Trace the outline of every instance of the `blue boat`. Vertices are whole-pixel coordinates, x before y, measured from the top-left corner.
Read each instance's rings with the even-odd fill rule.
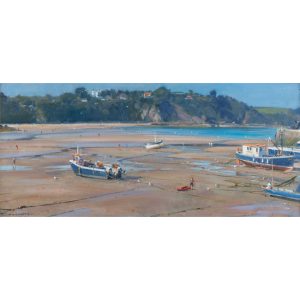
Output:
[[[268,147],[269,154],[275,156],[280,154],[278,153],[282,153],[284,155],[294,155],[295,162],[296,161],[300,161],[300,149],[297,143],[297,147],[283,147],[279,149],[276,147]]]
[[[264,189],[264,192],[268,195],[274,197],[282,198],[290,200],[299,201],[300,201],[300,186],[299,184],[295,190],[284,189],[282,188],[268,188]]]
[[[286,170],[293,170],[294,166],[294,155],[279,155],[269,154],[268,148],[264,145],[243,145],[241,150],[239,148],[235,155],[238,161],[248,166],[256,167],[260,167],[268,169],[281,170],[285,171]]]
[[[72,160],[69,161],[70,164],[73,171],[76,175],[85,177],[103,179],[119,179],[121,178],[124,171],[118,164],[109,164],[104,165],[103,163],[99,161],[95,163],[85,160],[78,154],[75,154]]]
[[[268,147],[268,151],[270,155],[274,155],[277,156],[281,154],[284,155],[294,155],[295,162],[296,161],[300,161],[300,141],[297,142],[294,146],[290,147],[284,147],[284,136],[285,134],[283,129],[279,129],[276,134],[276,137],[279,142],[280,146],[277,145],[276,142],[272,141],[269,137],[268,143],[269,142],[273,143],[274,146],[270,147],[269,145]]]

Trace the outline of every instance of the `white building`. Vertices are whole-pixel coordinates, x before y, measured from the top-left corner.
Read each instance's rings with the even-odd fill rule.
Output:
[[[89,93],[92,97],[99,98],[101,97],[101,90],[96,90],[92,89],[94,90],[89,91]]]

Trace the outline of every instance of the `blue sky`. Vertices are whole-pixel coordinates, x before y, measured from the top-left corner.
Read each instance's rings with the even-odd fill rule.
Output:
[[[277,84],[253,83],[249,84],[245,83],[224,83],[218,84],[208,83],[152,83],[148,84],[144,83],[98,83],[100,84],[92,83],[88,84],[84,83],[66,83],[48,84],[44,83],[38,84],[10,84],[2,84],[2,91],[9,96],[14,96],[19,94],[24,95],[43,95],[47,94],[58,95],[64,92],[70,92],[79,86],[84,86],[88,89],[98,88],[103,89],[109,88],[133,90],[134,89],[153,90],[162,85],[167,87],[174,91],[187,91],[191,89],[196,92],[207,94],[210,90],[215,89],[217,90],[218,94],[228,95],[253,106],[264,106],[285,107],[294,108],[298,107],[298,86],[294,83],[283,84],[279,83]]]

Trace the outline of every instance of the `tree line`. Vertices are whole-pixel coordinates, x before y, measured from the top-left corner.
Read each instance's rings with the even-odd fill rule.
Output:
[[[97,97],[92,96],[84,87],[78,87],[71,93],[64,93],[58,96],[49,95],[41,96],[24,96],[20,95],[13,97],[9,97],[0,92],[0,123],[60,123],[83,122],[109,122],[113,121],[126,122],[152,121],[152,115],[159,115],[163,122],[181,121],[182,115],[196,117],[199,122],[204,122],[214,124],[222,122],[242,124],[243,123],[269,123],[275,120],[258,112],[254,108],[228,96],[220,95],[214,90],[207,95],[196,93],[191,90],[185,93],[175,93],[164,87],[161,87],[148,94],[146,98],[143,96],[146,91],[134,90],[134,91],[110,89],[102,90]]]

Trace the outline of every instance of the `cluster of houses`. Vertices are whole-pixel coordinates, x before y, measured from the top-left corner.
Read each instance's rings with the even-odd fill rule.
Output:
[[[102,96],[101,92],[103,91],[101,90],[97,90],[93,89],[95,90],[91,90],[87,92],[93,97],[103,101],[110,100],[112,100],[112,96],[108,95],[106,96]],[[122,100],[127,100],[128,98],[128,97],[125,93],[121,93],[117,95],[117,99]]]
[[[102,93],[102,90],[93,89],[88,92],[91,96],[100,100],[104,101],[108,100],[112,100],[112,96],[108,95],[103,97],[101,93]],[[128,100],[128,96],[124,93],[121,93],[117,95],[117,99],[120,100]],[[145,99],[150,98],[152,98],[152,92],[148,91],[146,92],[144,92],[143,96]],[[185,100],[193,100],[193,96],[189,94],[185,96]],[[185,95],[185,93],[181,92],[175,92],[175,94],[180,94]]]

